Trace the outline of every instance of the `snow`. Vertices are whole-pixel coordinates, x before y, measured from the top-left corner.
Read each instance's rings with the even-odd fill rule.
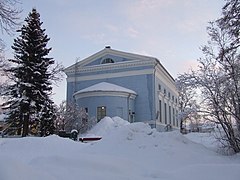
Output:
[[[70,131],[72,132],[70,133],[75,133],[73,132],[77,133],[79,132],[75,129],[74,129]]]
[[[217,152],[221,149],[219,149],[221,146],[220,142],[216,140],[216,134],[215,132],[211,132],[209,133],[190,133],[185,135],[187,138],[194,142],[201,144],[209,149],[213,150],[213,151]]]
[[[87,135],[83,135],[86,136],[90,136],[88,135],[97,136],[103,136],[108,134],[120,127],[123,126],[130,124],[129,122],[124,120],[119,117],[115,117],[111,118],[109,117],[105,117],[90,130]]]
[[[160,133],[143,123],[130,123],[118,117],[111,118],[106,116],[86,135],[97,136],[101,136],[103,140],[89,143],[83,143],[61,138],[55,135],[47,137],[5,138],[0,138],[0,180],[40,180],[44,179],[51,180],[72,180],[76,179],[97,180],[151,180],[155,179],[168,180],[177,180],[181,179],[188,180],[208,180],[212,179],[221,180],[239,180],[240,176],[240,155],[228,156],[224,156],[215,152],[214,148],[207,146],[214,140],[205,135],[196,133],[187,135],[182,135],[176,131]]]
[[[2,115],[0,112],[0,121],[4,121],[4,118],[6,118],[6,115],[2,113]]]
[[[134,94],[136,95],[137,93],[135,91],[125,88],[124,87],[109,83],[105,82],[101,82],[101,83],[96,84],[87,88],[81,90],[75,93],[76,94],[89,92],[100,91],[107,92],[105,91],[114,92],[125,92],[130,94]]]

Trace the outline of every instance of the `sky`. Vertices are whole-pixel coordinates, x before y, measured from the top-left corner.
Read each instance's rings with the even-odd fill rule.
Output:
[[[206,30],[209,21],[217,19],[221,14],[221,9],[226,1],[222,0],[101,0],[40,0],[19,0],[20,4],[16,6],[24,10],[20,15],[21,20],[24,24],[24,20],[28,15],[32,8],[36,8],[40,15],[43,23],[42,28],[46,29],[46,34],[51,38],[47,46],[53,48],[48,57],[53,57],[56,61],[66,67],[74,64],[77,58],[83,59],[101,50],[106,46],[111,46],[112,49],[156,57],[175,79],[178,74],[186,72],[190,69],[197,66],[197,61],[202,55],[200,47],[207,43],[208,37]],[[58,87],[54,85],[54,90],[53,101],[57,104],[66,99],[66,80],[64,77],[63,81],[58,83]],[[6,44],[6,54],[7,58],[13,58],[13,52],[11,48],[14,38],[18,37],[19,33],[15,33],[12,37],[4,34],[3,38]]]

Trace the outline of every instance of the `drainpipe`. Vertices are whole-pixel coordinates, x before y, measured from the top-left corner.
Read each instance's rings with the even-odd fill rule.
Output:
[[[155,89],[155,83],[156,77],[155,79],[156,70],[157,62],[156,61],[158,60],[155,59],[154,69],[153,76],[154,76],[153,79],[153,100],[152,115],[153,120],[154,118],[155,124],[154,125],[156,129],[156,120],[157,122],[156,115],[156,102],[155,97],[156,99],[155,94],[156,90]]]
[[[77,92],[77,64],[80,59],[80,57],[77,57],[75,61],[74,70],[74,85],[73,94]],[[73,95],[73,99],[74,105],[75,107],[76,101],[76,100]]]
[[[129,118],[130,116],[129,111],[130,113],[129,109],[130,111],[129,107],[130,108],[129,104],[130,102],[130,98],[131,94],[129,94],[127,98],[127,112],[128,118],[128,122],[130,122],[130,118]]]

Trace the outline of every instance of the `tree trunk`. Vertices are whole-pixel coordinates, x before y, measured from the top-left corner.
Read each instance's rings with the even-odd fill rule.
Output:
[[[22,129],[23,128],[18,128],[17,133],[17,135],[21,135]]]
[[[22,135],[22,126],[23,118],[23,114],[20,112],[19,116],[20,122],[19,121],[20,124],[17,130],[17,135],[20,135],[18,136]]]
[[[180,124],[180,132],[183,133],[184,133],[183,123],[183,119],[181,119]]]
[[[23,115],[23,126],[22,137],[26,137],[28,135],[29,127],[29,113],[27,113]]]

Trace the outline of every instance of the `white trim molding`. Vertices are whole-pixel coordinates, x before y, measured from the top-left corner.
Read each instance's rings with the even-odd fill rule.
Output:
[[[71,74],[75,74],[79,72],[94,72],[106,70],[112,70],[125,68],[134,67],[152,66],[154,65],[155,61],[149,61],[135,60],[133,61],[120,62],[116,63],[102,64],[90,66],[84,66],[84,67],[76,65],[76,67],[68,68],[64,70],[65,73],[69,75]]]
[[[84,81],[89,80],[93,80],[109,78],[126,77],[128,76],[141,75],[153,74],[153,69],[146,69],[144,70],[139,70],[123,72],[111,73],[107,73],[92,75],[83,76],[73,77],[67,77],[67,82]]]

